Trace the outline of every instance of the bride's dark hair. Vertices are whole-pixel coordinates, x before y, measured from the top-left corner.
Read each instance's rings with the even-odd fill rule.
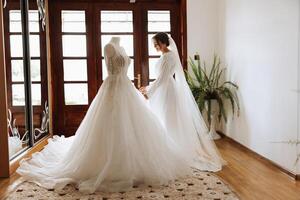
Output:
[[[162,43],[167,45],[165,46],[169,46],[170,45],[169,38],[169,37],[166,33],[162,32],[158,32],[160,33],[156,33],[152,38],[153,39],[157,42],[161,42]]]

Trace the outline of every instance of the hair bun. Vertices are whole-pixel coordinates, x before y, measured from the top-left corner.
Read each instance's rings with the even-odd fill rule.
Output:
[[[153,36],[153,40],[154,38],[157,42],[161,42],[162,44],[166,44],[166,46],[169,46],[170,44],[170,39],[167,33],[161,32],[157,33]]]

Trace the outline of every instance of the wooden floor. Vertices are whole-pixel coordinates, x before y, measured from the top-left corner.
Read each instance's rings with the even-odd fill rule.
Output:
[[[222,171],[218,172],[217,175],[231,186],[231,187],[242,200],[300,200],[300,181],[296,181],[265,160],[260,158],[244,148],[242,148],[234,142],[227,138],[224,138],[216,142],[224,159],[228,162]]]
[[[223,170],[217,173],[220,178],[227,182],[242,200],[300,200],[300,181],[295,181],[275,167],[261,159],[237,145],[227,138],[224,138],[216,142],[224,158],[228,163]],[[20,184],[20,178],[16,173],[9,179],[0,179],[0,199],[3,199]]]

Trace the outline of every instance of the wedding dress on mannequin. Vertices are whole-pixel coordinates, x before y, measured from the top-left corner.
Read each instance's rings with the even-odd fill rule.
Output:
[[[92,193],[97,190],[106,191],[121,191],[129,189],[136,184],[165,184],[172,180],[190,173],[190,168],[175,143],[169,138],[161,124],[156,117],[148,108],[144,98],[136,89],[127,76],[127,70],[130,63],[130,59],[126,54],[124,50],[119,44],[120,37],[113,37],[109,44],[105,46],[105,59],[108,72],[108,76],[103,83],[87,112],[75,135],[69,138],[55,136],[42,151],[34,154],[30,160],[24,160],[21,162],[17,172],[27,180],[46,188],[62,189],[66,184],[73,183],[83,192]]]
[[[225,162],[221,157],[214,143],[210,138],[208,134],[208,130],[185,78],[184,72],[182,67],[176,45],[173,39],[169,36],[169,47],[170,51],[162,54],[155,67],[158,77],[151,85],[146,88],[146,92],[149,99],[149,104],[153,111],[164,125],[169,134],[181,147],[186,157],[193,157],[193,162],[192,166],[201,170],[212,171],[217,171],[221,170],[222,166]]]

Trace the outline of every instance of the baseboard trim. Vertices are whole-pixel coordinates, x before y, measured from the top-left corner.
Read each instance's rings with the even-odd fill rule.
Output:
[[[242,150],[243,150],[250,153],[255,156],[255,157],[259,159],[267,164],[269,164],[281,171],[283,173],[287,175],[293,179],[297,181],[300,181],[300,174],[295,174],[292,172],[279,165],[276,163],[265,157],[250,149],[242,144],[238,142],[232,138],[229,137],[222,132],[220,131],[216,131],[222,136],[220,137],[225,138],[227,139],[235,145]]]

